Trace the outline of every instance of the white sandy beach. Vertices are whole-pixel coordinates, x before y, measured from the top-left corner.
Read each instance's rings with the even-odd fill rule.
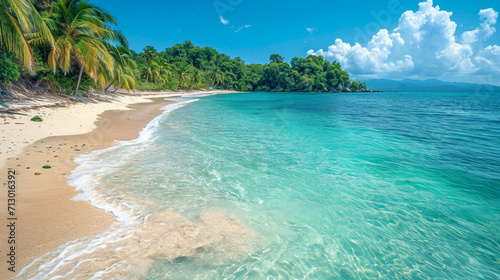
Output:
[[[16,273],[8,274],[0,273],[0,279],[12,279],[25,266],[39,256],[54,249],[58,246],[75,239],[100,233],[107,229],[115,220],[114,215],[95,208],[86,201],[77,201],[71,200],[79,191],[68,185],[66,177],[77,165],[72,159],[80,154],[108,147],[119,141],[136,139],[139,132],[148,122],[161,113],[160,108],[169,103],[165,98],[188,95],[221,93],[223,92],[204,92],[182,93],[175,92],[157,93],[142,92],[135,95],[118,96],[109,102],[77,103],[62,107],[42,107],[18,112],[14,118],[6,117],[0,121],[0,171],[0,182],[3,193],[7,194],[6,176],[8,168],[16,171],[16,215],[17,219],[16,236]],[[7,199],[0,199],[0,209],[7,209]],[[44,122],[32,122],[31,118],[37,115],[42,118]],[[1,240],[8,240],[7,231],[2,231],[0,235]],[[7,245],[6,241],[0,248],[2,255],[8,250]],[[0,211],[0,218],[7,220],[7,211]],[[2,261],[0,269],[7,271],[6,262]],[[43,169],[43,165],[51,165],[51,169]]]
[[[38,140],[51,136],[74,135],[91,132],[95,127],[95,122],[99,114],[109,110],[131,110],[127,106],[131,104],[153,102],[147,97],[163,97],[178,96],[178,93],[167,93],[163,94],[155,93],[142,93],[134,96],[128,95],[120,96],[115,100],[109,102],[87,103],[77,103],[62,107],[43,107],[22,112],[26,115],[15,115],[15,119],[5,118],[0,121],[0,134],[2,135],[0,141],[0,162],[3,163],[9,158],[15,156],[21,152],[24,148]],[[29,119],[35,116],[40,116],[44,122],[34,122]]]

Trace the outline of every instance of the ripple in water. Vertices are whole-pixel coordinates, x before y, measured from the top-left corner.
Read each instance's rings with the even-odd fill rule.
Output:
[[[82,158],[72,182],[85,192],[81,197],[116,215],[118,222],[102,235],[71,242],[38,259],[21,273],[21,278],[59,278],[236,279],[340,279],[391,278],[500,279],[500,100],[498,94],[451,93],[285,94],[252,93],[204,97],[193,103],[180,103],[152,122],[139,139]]]

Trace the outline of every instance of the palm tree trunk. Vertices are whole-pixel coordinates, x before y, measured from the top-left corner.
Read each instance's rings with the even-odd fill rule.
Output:
[[[36,88],[40,86],[40,85],[43,81],[44,80],[40,79],[35,83],[34,87]]]
[[[83,67],[84,69],[83,65],[82,65],[80,70],[78,79],[77,84],[75,91],[75,95],[74,93],[75,97],[77,95],[81,80],[81,79],[83,72]]]
[[[115,80],[114,78],[111,83],[104,89],[104,92],[106,92],[113,84]]]
[[[151,63],[152,62],[148,61],[147,69],[147,73],[146,82],[149,82],[149,78],[150,68]]]

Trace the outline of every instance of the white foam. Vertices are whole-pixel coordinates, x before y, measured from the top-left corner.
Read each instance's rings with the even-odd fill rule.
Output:
[[[164,111],[145,126],[137,139],[129,141],[122,141],[117,145],[101,150],[97,150],[85,155],[80,155],[73,160],[80,165],[68,176],[69,184],[82,192],[75,196],[73,200],[87,200],[94,206],[109,212],[113,213],[117,220],[126,224],[135,225],[144,221],[144,217],[143,212],[144,208],[149,206],[148,201],[141,201],[126,194],[122,190],[111,188],[106,183],[103,178],[108,174],[124,165],[128,160],[147,148],[155,140],[155,133],[158,129],[160,120],[173,111],[200,99],[182,99],[184,101],[175,103],[169,104],[160,109]]]
[[[105,232],[96,236],[88,237],[69,242],[38,258],[22,269],[16,279],[79,279],[83,277],[87,279],[145,279],[148,269],[152,264],[171,260],[177,257],[195,255],[201,247],[207,249],[204,255],[199,255],[216,264],[227,262],[240,261],[253,251],[253,242],[256,234],[234,216],[218,209],[209,209],[200,213],[200,222],[195,222],[190,220],[178,213],[168,211],[150,215],[144,222],[136,226],[127,226],[118,222],[113,225]]]
[[[170,104],[162,108],[164,112],[149,123],[141,132],[138,139],[131,141],[122,141],[119,145],[80,156],[74,160],[80,165],[69,176],[71,184],[83,192],[73,198],[87,200],[94,206],[113,213],[118,221],[106,231],[96,236],[87,237],[68,242],[36,259],[20,271],[16,279],[75,279],[83,276],[89,279],[144,279],[151,264],[168,261],[181,256],[192,256],[198,252],[200,248],[206,248],[204,255],[208,260],[213,260],[229,262],[243,259],[252,251],[255,234],[235,216],[221,209],[209,209],[201,211],[199,217],[193,220],[171,211],[149,214],[144,211],[150,202],[133,197],[125,192],[108,184],[104,180],[105,176],[124,165],[128,157],[132,157],[145,148],[154,140],[160,121],[168,113],[198,99],[178,103]]]

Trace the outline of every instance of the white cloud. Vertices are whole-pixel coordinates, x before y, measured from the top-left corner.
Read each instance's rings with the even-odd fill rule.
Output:
[[[500,73],[500,67],[498,63],[500,59],[500,46],[492,45],[484,47],[483,43],[494,34],[498,15],[496,11],[490,8],[479,11],[480,25],[474,30],[465,32],[459,36],[456,32],[457,24],[451,20],[452,13],[441,10],[438,5],[434,6],[432,0],[419,3],[419,11],[407,11],[403,13],[396,28],[390,32],[385,29],[379,30],[364,47],[358,43],[352,45],[338,39],[325,51],[321,49],[317,51],[309,50],[307,55],[320,55],[340,62],[344,68],[354,74],[363,75],[374,75],[379,77],[410,76],[418,76],[425,77],[451,74]]]
[[[229,20],[225,19],[221,16],[220,17],[220,22],[225,25],[229,24],[231,22]]]
[[[236,33],[244,29],[250,28],[252,26],[248,24],[238,27],[235,31]]]
[[[318,31],[317,30],[316,28],[306,28],[306,31],[310,33],[311,35],[314,31]]]

